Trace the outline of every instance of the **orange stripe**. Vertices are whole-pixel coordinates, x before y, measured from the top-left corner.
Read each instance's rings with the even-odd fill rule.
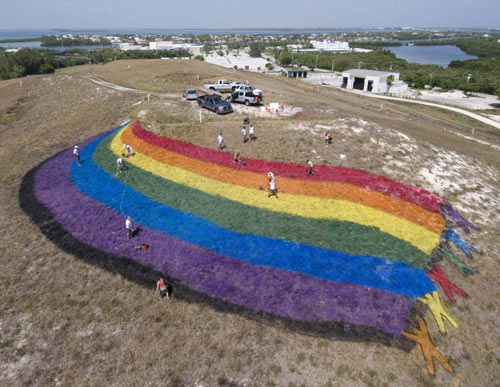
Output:
[[[444,220],[441,215],[426,210],[414,204],[373,191],[364,189],[356,185],[332,182],[317,182],[286,178],[277,176],[277,184],[280,192],[327,198],[332,198],[354,202],[380,210],[413,222],[439,234],[444,226]],[[134,136],[131,126],[122,133],[122,142],[131,146],[136,150],[160,162],[172,165],[212,179],[218,180],[225,183],[256,189],[261,185],[265,186],[267,175],[233,169],[187,157],[152,145]]]

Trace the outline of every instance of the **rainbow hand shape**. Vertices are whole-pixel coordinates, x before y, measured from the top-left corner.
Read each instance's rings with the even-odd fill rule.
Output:
[[[416,299],[436,290],[423,269],[430,260],[430,253],[438,244],[444,221],[439,212],[440,198],[424,190],[360,171],[346,168],[317,166],[314,176],[306,178],[304,166],[248,159],[245,167],[233,163],[232,155],[157,136],[142,129],[137,123],[124,125],[95,139],[81,144],[81,167],[73,162],[71,150],[64,151],[42,165],[36,173],[34,191],[38,201],[48,208],[57,222],[76,239],[108,253],[123,256],[162,272],[196,291],[232,304],[269,313],[294,321],[343,323],[364,327],[399,336]],[[279,199],[271,198],[257,188],[264,184],[268,170],[274,171],[279,191]],[[136,153],[125,161],[130,169],[116,177],[116,160],[121,154],[125,143],[132,146]],[[131,240],[126,239],[124,215],[130,216],[141,231]],[[136,251],[133,246],[145,241],[152,247],[146,251]]]

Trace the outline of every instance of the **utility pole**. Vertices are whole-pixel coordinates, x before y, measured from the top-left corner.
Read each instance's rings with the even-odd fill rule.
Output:
[[[332,73],[334,70],[334,66],[335,60],[332,60]]]
[[[316,64],[315,68],[319,67],[318,66],[318,55],[316,55]]]

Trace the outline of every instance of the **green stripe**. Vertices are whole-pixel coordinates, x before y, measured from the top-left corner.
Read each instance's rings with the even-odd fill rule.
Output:
[[[162,178],[127,163],[130,169],[119,177],[128,186],[153,200],[168,206],[203,218],[219,226],[234,232],[256,235],[311,245],[326,249],[338,251],[349,254],[376,256],[405,263],[422,269],[430,259],[428,255],[406,242],[381,231],[374,227],[368,227],[352,222],[306,218],[267,210],[245,205],[219,196],[214,196]],[[114,175],[116,171],[116,157],[109,148],[113,136],[109,136],[101,142],[94,153],[93,160],[108,173]],[[255,194],[267,195],[264,191]],[[268,200],[280,200],[272,197]]]

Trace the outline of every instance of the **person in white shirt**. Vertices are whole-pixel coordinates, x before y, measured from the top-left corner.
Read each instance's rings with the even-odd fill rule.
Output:
[[[250,125],[249,131],[250,141],[252,141],[256,139],[254,135],[255,131],[254,133],[254,126],[252,125]]]
[[[131,146],[126,144],[124,144],[124,148],[125,152],[126,152],[125,157],[130,157],[132,154],[133,150]]]
[[[79,151],[78,145],[75,145],[73,152],[73,156],[74,155],[78,165],[80,166]]]
[[[313,170],[313,164],[311,160],[307,160],[308,171],[307,172],[307,176],[312,175],[314,175],[312,168]]]
[[[245,126],[242,127],[243,143],[247,142],[247,131]]]
[[[278,198],[276,184],[274,179],[271,179],[269,183],[269,192],[268,196],[269,198],[272,194],[273,195],[277,198]]]
[[[218,150],[222,150],[224,146],[223,141],[223,137],[221,132],[218,137]]]
[[[132,238],[133,230],[133,224],[129,215],[126,219],[125,226],[126,226],[127,234],[127,239],[131,239]]]
[[[116,173],[118,176],[118,173],[122,173],[122,171],[123,161],[121,157],[119,158],[118,158],[116,162],[117,164],[117,173]]]

